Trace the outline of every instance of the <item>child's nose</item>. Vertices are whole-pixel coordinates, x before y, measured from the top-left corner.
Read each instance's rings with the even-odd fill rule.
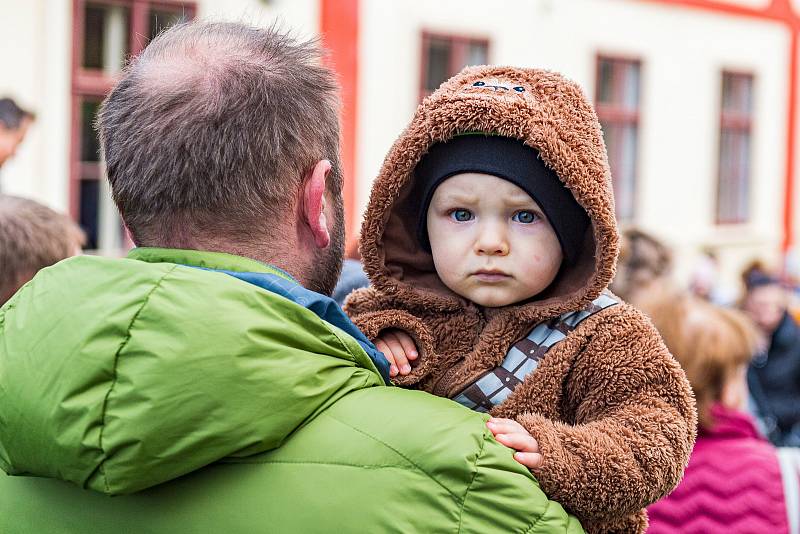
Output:
[[[504,234],[499,228],[495,228],[493,224],[481,231],[475,244],[475,252],[479,255],[483,255],[496,256],[494,255],[504,256],[508,254],[509,250],[508,242]]]

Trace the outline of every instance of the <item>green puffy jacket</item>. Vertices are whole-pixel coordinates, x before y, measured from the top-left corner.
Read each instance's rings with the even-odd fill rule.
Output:
[[[221,254],[137,248],[127,260],[79,256],[42,271],[0,310],[0,467],[11,476],[0,475],[0,533],[101,533],[412,532],[582,532],[579,522],[541,492],[535,480],[487,430],[482,415],[428,394],[386,387],[371,360],[356,341],[303,306],[226,274],[193,268],[188,265],[241,272],[275,272],[253,260]]]

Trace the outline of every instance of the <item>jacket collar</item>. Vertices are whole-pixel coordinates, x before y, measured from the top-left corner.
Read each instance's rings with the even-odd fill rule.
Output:
[[[289,281],[298,283],[291,275],[276,267],[245,257],[219,252],[182,249],[175,249],[148,247],[137,247],[130,251],[126,258],[153,263],[173,263],[215,270],[221,270],[239,272],[250,272],[274,274]]]
[[[286,272],[276,267],[247,258],[225,253],[192,250],[152,248],[142,247],[131,250],[127,258],[152,263],[172,263],[224,273],[288,299],[297,304],[310,310],[323,320],[339,328],[355,339],[373,362],[386,383],[389,384],[389,364],[384,356],[347,317],[336,302],[329,297],[312,291],[304,287]]]

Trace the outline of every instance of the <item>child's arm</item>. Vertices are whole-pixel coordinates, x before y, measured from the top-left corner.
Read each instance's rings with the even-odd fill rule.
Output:
[[[575,414],[574,424],[560,423],[525,409],[526,399],[543,392],[541,381],[563,380],[563,374],[540,375],[520,385],[495,415],[515,418],[535,439],[542,458],[541,466],[533,470],[549,497],[563,504],[584,519],[607,520],[634,513],[658,499],[676,486],[681,478],[695,439],[696,416],[693,396],[682,369],[668,352],[654,328],[638,311],[630,309],[605,318],[572,365],[561,402]]]
[[[412,351],[418,354],[409,359],[418,361],[409,373],[398,372],[390,373],[395,384],[406,386],[416,384],[428,375],[432,369],[435,359],[431,357],[434,353],[434,337],[421,318],[408,311],[396,308],[390,299],[382,296],[371,287],[355,291],[349,295],[343,309],[360,330],[371,340],[376,343],[377,348],[385,353],[391,364],[395,353],[394,346],[387,343],[386,332],[392,332],[390,339],[396,339],[397,332],[402,332],[411,340],[410,344],[401,342],[398,351],[405,354],[407,359]],[[391,354],[386,354],[384,349],[388,349]],[[401,357],[400,368],[404,364]]]

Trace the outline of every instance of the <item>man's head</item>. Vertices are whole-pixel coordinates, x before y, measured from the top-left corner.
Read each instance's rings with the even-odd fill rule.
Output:
[[[21,108],[11,98],[2,98],[0,101],[0,167],[15,154],[17,147],[21,144],[34,117],[34,114]]]
[[[300,42],[272,28],[264,29],[231,23],[177,25],[158,36],[125,71],[123,77],[103,104],[98,121],[111,192],[136,245],[224,251],[251,257],[283,267],[311,289],[328,293],[336,283],[343,253],[342,177],[339,160],[338,88],[332,72],[320,64],[321,52],[315,44]]]
[[[786,312],[788,305],[788,296],[777,278],[760,271],[754,271],[747,277],[747,291],[744,301],[744,310],[767,336],[772,335],[778,327]]]
[[[0,274],[0,305],[10,298],[21,286],[29,280],[41,269],[68,257],[79,254],[85,241],[85,234],[70,218],[32,200],[0,194]]]

